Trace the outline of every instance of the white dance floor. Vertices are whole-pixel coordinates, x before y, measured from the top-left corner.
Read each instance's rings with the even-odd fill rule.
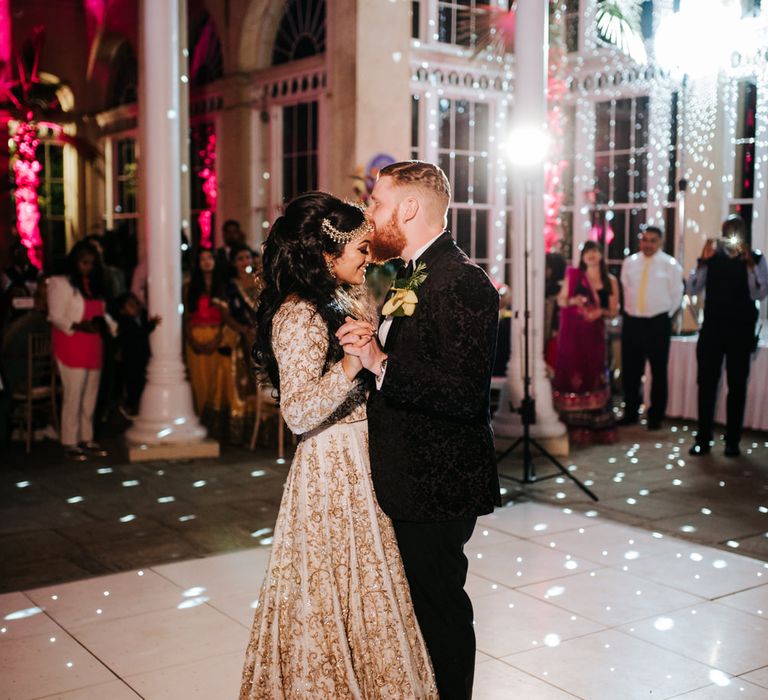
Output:
[[[553,700],[577,697],[601,700],[662,698],[763,700],[768,698],[768,563],[547,506],[529,503],[505,508],[481,519],[468,549],[471,570],[467,586],[474,602],[478,646],[475,699]],[[267,547],[0,596],[0,699],[126,700],[138,698],[180,700],[232,700],[237,697],[243,656],[256,599],[269,551]]]

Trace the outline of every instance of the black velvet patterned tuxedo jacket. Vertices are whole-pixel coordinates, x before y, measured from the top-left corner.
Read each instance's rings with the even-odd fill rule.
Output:
[[[419,522],[453,520],[491,512],[500,501],[493,436],[490,424],[489,396],[498,322],[498,295],[486,274],[458,248],[447,231],[418,258],[426,265],[427,278],[417,291],[419,301],[412,317],[396,317],[391,324],[385,346],[388,362],[381,390],[372,389],[368,403],[371,467],[376,496],[384,512],[394,519]]]

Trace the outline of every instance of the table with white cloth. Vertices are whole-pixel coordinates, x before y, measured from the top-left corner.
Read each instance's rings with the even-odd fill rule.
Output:
[[[696,351],[698,336],[673,337],[671,343],[668,368],[669,394],[666,415],[670,417],[677,417],[697,420],[698,410],[697,364]],[[757,351],[751,355],[751,363],[743,427],[758,430],[768,431],[768,338],[762,338]],[[727,384],[725,366],[723,368],[715,413],[715,421],[723,425],[726,421],[726,406]],[[649,396],[648,367],[646,367],[645,398],[647,406]]]

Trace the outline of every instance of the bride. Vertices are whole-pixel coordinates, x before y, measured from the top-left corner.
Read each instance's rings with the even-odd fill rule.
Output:
[[[278,391],[282,415],[293,432],[302,435],[286,484],[276,524],[271,558],[259,598],[243,674],[240,699],[438,699],[432,668],[414,612],[392,525],[375,500],[370,474],[366,412],[366,385],[358,358],[343,354],[334,333],[348,315],[373,322],[374,314],[362,294],[366,267],[370,260],[371,227],[361,210],[330,195],[314,191],[294,199],[273,226],[264,248],[264,283],[258,312],[257,363]]]

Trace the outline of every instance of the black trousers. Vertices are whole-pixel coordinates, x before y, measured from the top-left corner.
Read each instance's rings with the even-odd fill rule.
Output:
[[[715,330],[704,327],[700,333],[697,345],[698,421],[697,443],[705,443],[713,439],[713,426],[718,387],[722,371],[723,360],[725,360],[728,391],[726,405],[727,414],[725,439],[726,443],[735,445],[739,443],[742,430],[751,357],[754,340],[751,329],[719,329]]]
[[[467,700],[471,699],[476,651],[472,605],[464,589],[469,562],[463,552],[463,546],[471,537],[476,521],[475,517],[465,520],[441,522],[419,522],[393,521],[395,531],[409,585],[414,608],[435,672],[437,685],[441,700]]]
[[[665,417],[668,395],[668,384],[667,369],[671,338],[671,320],[666,312],[650,318],[643,318],[624,314],[622,326],[622,373],[625,402],[625,416],[633,418],[637,417],[642,400],[642,379],[647,360],[650,364],[652,379],[650,397],[651,402],[647,412],[648,421],[659,422]]]

